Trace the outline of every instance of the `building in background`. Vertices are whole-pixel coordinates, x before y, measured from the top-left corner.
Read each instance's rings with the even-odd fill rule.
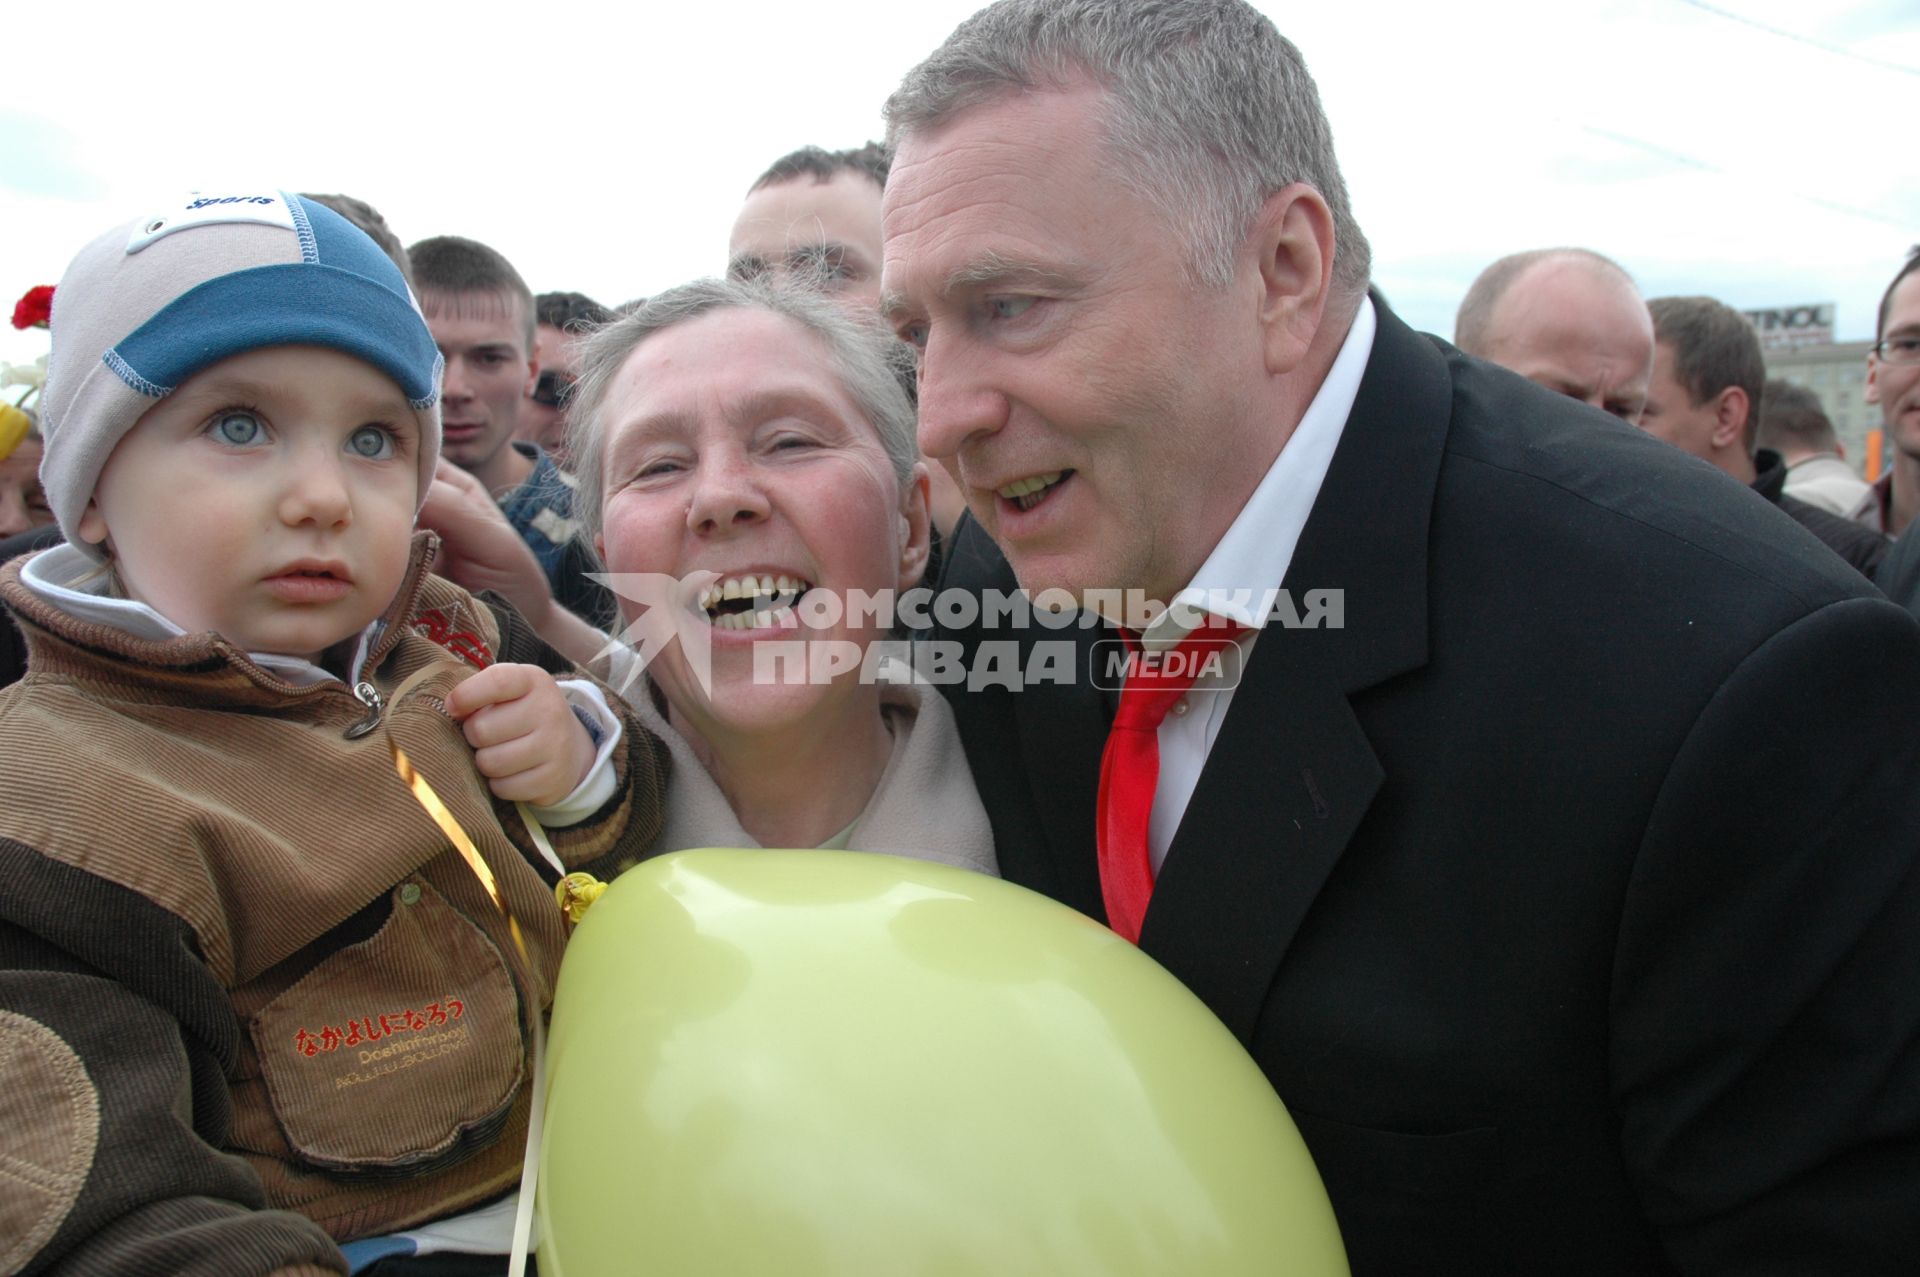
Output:
[[[1865,340],[1765,350],[1768,375],[1801,385],[1818,396],[1845,451],[1845,459],[1868,479],[1877,477],[1877,467],[1885,464],[1877,448],[1882,421],[1879,410],[1864,400],[1866,356],[1873,343]]]
[[[1835,303],[1825,302],[1748,310],[1742,312],[1759,334],[1769,377],[1777,377],[1807,388],[1817,396],[1832,423],[1847,460],[1864,478],[1873,479],[1884,464],[1879,447],[1881,414],[1864,400],[1866,358],[1871,341],[1833,342]]]

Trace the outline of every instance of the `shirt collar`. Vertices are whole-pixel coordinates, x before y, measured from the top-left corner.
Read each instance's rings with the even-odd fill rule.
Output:
[[[1189,584],[1142,633],[1142,645],[1149,650],[1161,650],[1178,644],[1193,629],[1180,621],[1196,612],[1228,619],[1252,629],[1263,629],[1269,616],[1268,593],[1283,581],[1355,402],[1377,329],[1377,317],[1370,298],[1364,296],[1333,364],[1304,415],[1248,501]]]
[[[42,601],[81,621],[110,626],[141,640],[160,642],[184,636],[189,632],[144,602],[109,595],[104,571],[87,580],[87,574],[100,566],[71,545],[61,544],[35,555],[21,567],[20,583]],[[282,654],[249,652],[247,657],[259,666],[296,687],[340,681],[334,674],[302,658]],[[350,668],[357,675],[382,625],[378,620],[362,632]]]

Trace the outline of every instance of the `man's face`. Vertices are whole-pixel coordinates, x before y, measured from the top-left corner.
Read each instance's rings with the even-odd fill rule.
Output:
[[[577,378],[577,338],[552,325],[542,323],[536,326],[534,354],[538,372],[531,397],[520,407],[520,421],[516,438],[536,444],[556,460],[556,464],[564,464],[567,426],[568,422],[565,401]]]
[[[1250,257],[1227,288],[1203,289],[1187,278],[1185,246],[1154,211],[1115,180],[1106,166],[1101,90],[1081,88],[1013,96],[970,109],[934,132],[909,135],[897,151],[885,198],[885,308],[895,329],[919,348],[921,450],[954,469],[971,509],[1029,589],[1138,588],[1163,601],[1188,584],[1239,508],[1220,499],[1222,475],[1259,475],[1273,447],[1260,396],[1267,383],[1259,322],[1259,274]]]
[[[879,185],[862,173],[843,170],[824,183],[806,175],[750,192],[736,219],[729,240],[729,273],[736,276],[801,273],[867,315],[877,308],[880,287],[881,193]]]
[[[1889,363],[1869,353],[1865,394],[1868,403],[1877,403],[1882,410],[1885,434],[1890,443],[1902,453],[1920,460],[1920,365]],[[1889,300],[1883,339],[1920,336],[1920,271],[1906,276],[1894,290]]]
[[[1649,434],[1704,460],[1717,463],[1720,447],[1714,438],[1719,422],[1716,397],[1698,405],[1692,404],[1690,393],[1676,374],[1674,347],[1664,342],[1656,346],[1654,369],[1648,388],[1644,413],[1639,425]]]
[[[1642,300],[1624,280],[1577,261],[1549,260],[1528,268],[1495,303],[1486,344],[1489,359],[1549,389],[1598,407],[1632,424],[1639,424],[1645,406],[1653,361],[1654,340],[1651,319]]]
[[[496,490],[512,472],[509,445],[519,424],[521,410],[533,388],[538,370],[527,343],[527,316],[518,297],[481,292],[451,294],[427,290],[421,299],[428,325],[446,363],[443,393],[443,452],[447,459],[474,474],[484,485]]]

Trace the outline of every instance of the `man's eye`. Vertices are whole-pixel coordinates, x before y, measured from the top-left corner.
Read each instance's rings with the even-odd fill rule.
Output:
[[[360,458],[372,460],[387,460],[395,455],[394,439],[392,433],[386,426],[366,425],[358,429],[350,436],[347,446],[349,451]]]
[[[254,413],[246,411],[230,411],[221,414],[213,422],[211,431],[219,441],[236,446],[247,446],[261,441],[264,435],[264,425]]]
[[[988,298],[987,307],[995,319],[1011,319],[1024,314],[1034,303],[1036,299],[1030,296],[1006,296]]]
[[[924,350],[927,343],[928,333],[928,325],[921,323],[899,325],[896,331],[899,338],[918,350]]]
[[[1890,339],[1887,343],[1889,348],[1903,355],[1912,355],[1920,353],[1920,336],[1912,336]]]

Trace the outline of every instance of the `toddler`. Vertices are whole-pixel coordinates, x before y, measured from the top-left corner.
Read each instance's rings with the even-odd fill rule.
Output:
[[[55,293],[51,371],[42,403],[43,484],[68,544],[5,565],[0,593],[28,640],[28,673],[0,705],[0,1272],[265,1274],[350,1272],[342,1242],[362,1266],[391,1251],[506,1249],[529,1116],[533,1024],[549,1001],[565,935],[550,885],[563,870],[634,858],[658,830],[659,747],[615,700],[540,644],[525,623],[430,574],[436,543],[412,526],[438,456],[440,355],[399,271],[360,230],[318,203],[274,191],[197,194],[93,241],[76,258]],[[396,770],[401,756],[425,782],[423,799]]]

